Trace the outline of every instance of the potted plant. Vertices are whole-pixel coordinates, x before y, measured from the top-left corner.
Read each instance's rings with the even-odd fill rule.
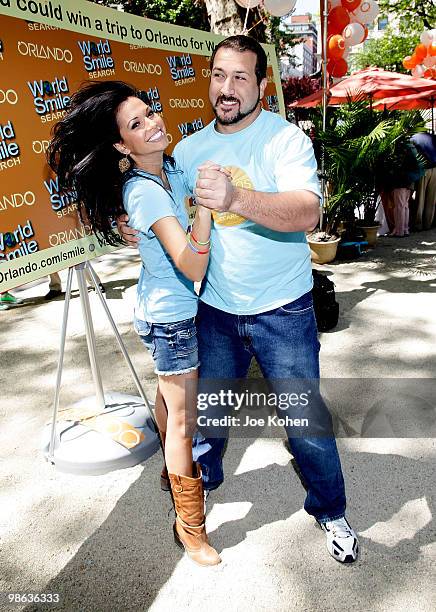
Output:
[[[344,155],[343,144],[345,139],[342,131],[337,129],[338,123],[341,125],[340,117],[337,109],[331,109],[328,115],[326,128],[322,130],[322,116],[318,109],[314,109],[311,114],[312,127],[308,134],[312,139],[315,153],[320,171],[320,177],[324,179],[323,209],[318,230],[308,235],[307,239],[311,250],[312,260],[316,263],[327,263],[335,258],[340,239],[341,227],[354,216],[354,208],[353,193],[344,180],[346,175],[345,166],[348,156]]]
[[[339,227],[345,219],[345,207],[341,207],[341,203],[336,196],[328,193],[332,184],[326,181],[325,186],[322,220],[320,224],[320,228],[315,231],[308,234],[307,239],[311,252],[312,261],[319,264],[332,262],[335,259],[340,238],[340,231]]]
[[[357,223],[365,232],[369,245],[375,245],[379,225],[375,219],[379,201],[379,195],[382,190],[389,188],[390,178],[406,171],[410,158],[410,137],[415,133],[424,129],[424,123],[418,111],[405,112],[373,111],[362,95],[353,100],[349,99],[345,105],[328,113],[326,129],[318,131],[314,144],[318,158],[324,152],[324,176],[328,186],[327,195],[327,221],[330,225],[325,227],[326,232],[334,233],[336,224],[341,220],[353,218],[357,212]]]

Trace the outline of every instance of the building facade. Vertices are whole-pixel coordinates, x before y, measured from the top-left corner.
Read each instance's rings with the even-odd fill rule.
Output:
[[[285,20],[283,25],[287,32],[293,34],[298,41],[296,45],[292,47],[292,53],[296,66],[291,68],[289,59],[283,58],[281,67],[284,72],[292,70],[294,74],[286,76],[304,76],[312,74],[316,72],[319,64],[318,47],[318,28],[310,12],[303,15],[293,15],[289,18]]]

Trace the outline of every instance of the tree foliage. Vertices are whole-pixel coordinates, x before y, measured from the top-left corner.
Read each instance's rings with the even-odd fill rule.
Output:
[[[91,0],[97,3],[107,6],[114,7],[118,4],[122,6],[125,12],[185,27],[231,35],[242,31],[245,17],[245,10],[232,0],[180,0],[176,2],[172,0],[120,0],[116,2],[112,0]],[[247,28],[251,29],[250,34],[260,42],[265,42],[265,25],[258,10],[249,10]]]
[[[283,82],[283,92],[285,104],[286,106],[293,102],[301,99],[311,94],[320,89],[320,79],[315,79],[308,76],[304,76],[302,77],[291,77]]]
[[[325,164],[324,168],[325,176],[329,186],[329,196],[326,208],[325,223],[329,232],[334,231],[337,223],[342,219],[352,218],[356,208],[363,206],[363,221],[368,225],[373,225],[377,208],[377,197],[381,190],[401,186],[404,179],[419,170],[422,161],[419,156],[411,155],[409,140],[412,135],[425,129],[424,121],[418,111],[373,111],[368,104],[366,95],[362,94],[358,99],[352,100],[336,109],[329,108],[326,130],[322,130],[322,115],[319,110],[312,116],[315,127],[315,150],[320,151],[323,147]]]
[[[389,27],[380,39],[369,39],[364,46],[363,50],[353,56],[352,61],[352,65],[354,69],[362,69],[371,66],[376,66],[390,71],[408,73],[408,72],[403,66],[402,61],[407,55],[411,55],[416,45],[419,41],[419,33],[403,34],[396,34]]]
[[[407,32],[411,27],[413,31],[421,31],[424,29],[430,29],[435,27],[436,19],[436,4],[434,0],[379,0],[378,3],[382,14],[392,14],[399,18],[400,22],[400,31]]]
[[[146,17],[160,21],[207,31],[211,30],[205,4],[203,0],[178,0],[177,2],[165,0],[119,0],[119,2],[114,2],[114,0],[93,0],[95,3],[113,7],[119,3],[127,13]]]
[[[123,0],[90,0],[98,4],[114,7],[118,4],[122,6],[124,11],[136,15],[146,17],[167,23],[207,31],[211,31],[225,35],[230,35],[242,32],[245,20],[246,10],[240,6],[233,0],[177,0]],[[262,8],[254,8],[249,11],[246,26],[250,36],[261,42],[266,42],[275,45],[278,58],[285,54],[292,57],[292,46],[296,44],[294,35],[280,28],[280,19],[272,16]]]

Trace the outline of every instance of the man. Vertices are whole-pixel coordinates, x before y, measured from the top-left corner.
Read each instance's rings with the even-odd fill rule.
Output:
[[[58,272],[53,273],[49,274],[49,292],[44,296],[44,300],[49,301],[58,297],[63,294],[62,289],[62,285],[60,276]],[[91,276],[88,268],[85,268],[85,277],[88,282],[91,289],[93,290],[94,288],[93,280]],[[105,288],[97,274],[96,274],[99,287],[102,293],[105,293]]]
[[[202,130],[179,142],[174,151],[175,160],[184,172],[188,188],[200,204],[214,210],[209,269],[201,291],[197,325],[200,359],[200,376],[204,379],[232,379],[246,377],[252,357],[256,358],[264,376],[270,379],[319,379],[319,345],[311,295],[312,281],[310,255],[304,232],[313,228],[318,220],[320,194],[312,146],[309,139],[295,126],[288,123],[280,116],[263,110],[260,103],[265,90],[267,59],[262,47],[247,36],[233,36],[219,43],[212,56],[209,96],[216,118]],[[335,559],[342,562],[354,562],[358,553],[357,537],[345,518],[345,495],[343,478],[335,441],[332,437],[303,438],[289,437],[289,444],[308,488],[304,509],[319,522],[327,536],[327,548]],[[194,459],[201,463],[205,489],[214,489],[223,482],[222,453],[226,440],[200,437],[194,443]],[[223,172],[201,166],[208,158],[231,173],[232,180]],[[123,236],[128,239],[131,232],[120,220],[118,225]]]
[[[435,213],[436,209],[436,135],[428,133],[418,133],[411,137],[412,142],[423,157],[425,161],[425,174],[416,182],[416,212],[412,224],[416,230],[420,231],[429,229],[435,225],[436,217]]]

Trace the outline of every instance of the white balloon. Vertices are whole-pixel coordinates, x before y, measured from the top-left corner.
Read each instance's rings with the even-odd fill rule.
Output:
[[[414,68],[413,68],[411,72],[412,76],[420,78],[422,78],[425,72],[425,67],[421,65],[418,65]]]
[[[433,40],[432,31],[425,30],[421,35],[420,40],[423,45],[428,46],[433,43],[432,42]]]
[[[423,65],[427,68],[431,68],[436,65],[436,56],[428,56],[422,61]]]
[[[347,25],[343,30],[342,35],[345,41],[345,46],[347,48],[360,43],[364,40],[365,36],[365,29],[363,25],[359,22],[355,22]]]
[[[276,16],[282,16],[286,15],[291,12],[294,8],[296,4],[296,0],[264,0],[264,7],[271,15]]]
[[[354,12],[350,11],[349,10],[350,23],[362,23],[362,17],[357,17]]]
[[[356,17],[356,21],[366,24],[372,23],[379,13],[379,8],[377,3],[373,0],[364,0],[358,8],[354,12],[354,16]]]
[[[254,8],[259,5],[260,1],[261,0],[235,0],[237,4],[244,8]]]

